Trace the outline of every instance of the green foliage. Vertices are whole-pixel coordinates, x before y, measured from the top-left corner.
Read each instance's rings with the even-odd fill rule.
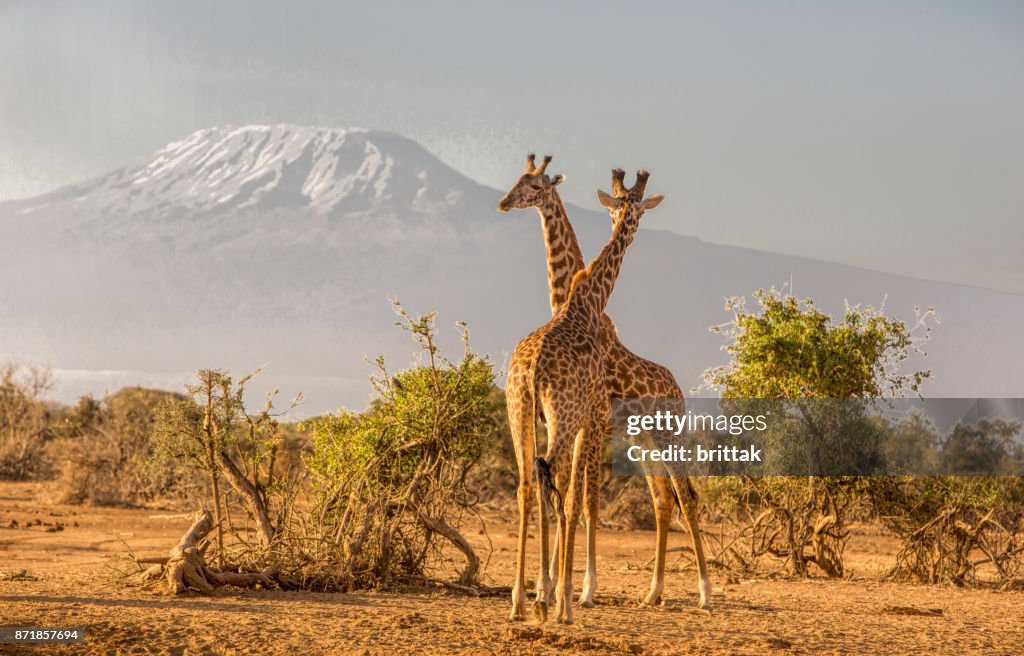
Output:
[[[380,373],[371,379],[377,397],[368,410],[362,413],[343,412],[305,422],[302,427],[313,436],[313,450],[307,461],[310,470],[329,479],[349,470],[372,471],[371,485],[388,486],[407,479],[419,465],[424,453],[437,451],[445,456],[476,461],[491,442],[496,426],[491,398],[494,375],[489,363],[474,355],[451,368],[439,370],[421,365],[388,376],[382,357],[376,361]]]
[[[815,307],[813,301],[761,289],[754,295],[760,305],[760,313],[746,313],[741,299],[733,299],[726,307],[734,312],[733,322],[712,329],[728,338],[729,364],[705,371],[705,385],[736,401],[724,403],[732,412],[769,416],[768,429],[761,434],[767,459],[764,474],[799,469],[814,474],[835,470],[869,475],[883,472],[890,427],[868,417],[869,405],[875,397],[900,395],[907,391],[919,393],[921,384],[931,376],[927,370],[902,375],[898,368],[929,336],[928,320],[935,316],[931,309],[919,315],[915,328],[924,330],[921,336],[900,320],[886,316],[870,307],[848,306],[842,321],[837,323]],[[786,405],[771,399],[790,399]]]
[[[462,357],[454,362],[442,356],[435,340],[434,313],[413,318],[395,301],[399,327],[410,334],[420,350],[415,366],[391,374],[380,356],[376,360],[377,373],[370,378],[375,399],[363,413],[344,412],[307,421],[301,427],[311,433],[311,451],[306,459],[314,495],[311,522],[305,529],[301,557],[312,562],[337,562],[335,585],[346,587],[386,586],[398,579],[421,577],[450,560],[440,556],[445,543],[462,551],[467,564],[458,577],[463,584],[475,583],[480,561],[458,530],[465,514],[471,512],[477,498],[466,479],[494,442],[499,426],[501,395],[495,393],[495,374],[487,359],[471,351],[466,326],[459,324],[464,346]]]
[[[940,437],[937,428],[925,417],[920,412],[914,411],[888,427],[888,433],[883,446],[883,456],[885,460],[887,472],[894,474],[904,474],[912,471],[926,475],[938,475],[940,468]]]
[[[813,301],[762,289],[753,295],[760,305],[760,312],[746,312],[742,298],[730,299],[725,309],[733,311],[733,321],[711,328],[728,339],[729,364],[706,370],[703,387],[720,391],[729,412],[769,416],[768,427],[761,435],[767,461],[763,473],[803,470],[813,475],[805,479],[778,477],[745,479],[732,486],[720,486],[719,496],[732,494],[737,505],[746,508],[751,522],[743,531],[750,543],[744,569],[764,556],[781,557],[792,574],[805,575],[812,561],[829,576],[842,576],[844,571],[842,556],[848,536],[844,515],[855,505],[859,484],[851,477],[816,477],[825,471],[851,471],[865,475],[880,472],[885,465],[887,426],[869,417],[866,411],[870,399],[916,393],[931,374],[925,370],[903,375],[899,366],[927,340],[935,311],[916,312],[917,322],[913,328],[872,308],[848,305],[839,323],[815,307]],[[749,510],[751,504],[766,509],[758,514]],[[789,399],[785,405],[772,399]]]
[[[231,376],[222,370],[204,369],[196,373],[197,382],[186,386],[187,393],[185,397],[166,404],[161,408],[154,432],[154,459],[159,464],[184,460],[190,461],[212,473],[218,470],[215,452],[235,440],[237,419],[244,385],[235,388]]]
[[[732,341],[726,346],[731,361],[726,365],[708,369],[704,375],[705,387],[721,390],[723,397],[742,398],[864,398],[900,396],[906,392],[918,393],[922,383],[930,377],[930,371],[918,371],[906,376],[898,372],[899,366],[927,340],[930,331],[929,320],[935,320],[934,309],[921,313],[916,307],[917,319],[915,326],[909,327],[902,321],[885,315],[871,307],[847,306],[843,320],[837,323],[815,307],[811,299],[802,300],[771,290],[761,289],[753,295],[760,305],[760,313],[746,313],[743,298],[731,299],[725,308],[734,312],[733,322],[711,328]]]
[[[766,430],[759,434],[763,444],[765,461],[763,473],[770,475],[784,474],[795,470],[814,475],[837,472],[859,475],[874,475],[882,473],[886,466],[884,447],[888,441],[889,431],[885,423],[867,415],[863,404],[844,399],[818,399],[811,401],[799,399],[790,411],[778,410],[769,415]]]
[[[958,424],[944,442],[941,453],[942,465],[946,471],[953,471],[967,475],[978,475],[994,472],[1003,474],[1020,472],[1020,463],[1024,456],[1024,446],[1016,439],[1021,429],[1021,423],[1016,421],[994,420],[983,419],[971,425]]]
[[[421,364],[393,374],[388,372],[383,356],[375,359],[377,373],[370,378],[375,398],[364,413],[342,412],[308,421],[299,426],[312,435],[312,452],[307,459],[308,468],[324,481],[333,481],[353,471],[367,472],[369,486],[386,488],[407,481],[428,453],[475,463],[493,442],[502,399],[494,394],[495,374],[488,360],[469,350],[467,330],[462,335],[466,347],[460,361],[452,362],[442,357],[434,340],[434,312],[414,319],[399,308],[404,321],[396,325],[410,333],[420,347]]]

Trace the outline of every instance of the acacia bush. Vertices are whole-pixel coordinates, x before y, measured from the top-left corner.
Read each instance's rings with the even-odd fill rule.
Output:
[[[959,586],[969,586],[991,582],[1003,587],[1024,587],[1024,480],[1019,477],[894,477],[873,479],[868,489],[882,523],[900,537],[901,545],[894,566],[887,575],[892,579],[934,584],[949,583]]]
[[[138,387],[126,387],[98,401],[89,396],[82,397],[76,406],[65,410],[52,427],[55,438],[53,442],[57,472],[55,486],[57,501],[61,503],[85,503],[101,505],[139,505],[157,501],[166,502],[186,495],[180,473],[168,468],[151,467],[153,448],[152,436],[159,409],[164,404],[184,397],[175,393]]]
[[[197,373],[196,382],[187,386],[187,394],[161,406],[153,431],[152,461],[156,469],[181,473],[192,481],[194,490],[201,492],[203,505],[212,505],[216,541],[211,555],[221,567],[243,568],[264,567],[275,561],[278,533],[289,522],[302,474],[298,460],[289,457],[279,462],[279,455],[292,451],[288,431],[282,430],[279,419],[302,401],[301,393],[284,412],[275,411],[273,402],[276,392],[268,395],[262,408],[253,414],[245,403],[246,386],[260,370],[235,381],[225,370],[205,369]]]
[[[400,326],[419,346],[416,365],[398,372],[389,371],[382,356],[376,359],[377,373],[370,378],[375,397],[364,413],[343,411],[285,427],[269,396],[262,410],[251,414],[243,398],[251,375],[235,382],[225,370],[201,370],[185,396],[162,405],[153,429],[152,462],[159,469],[173,468],[195,484],[201,508],[192,532],[197,543],[184,551],[190,565],[181,570],[180,553],[138,573],[144,581],[172,578],[175,592],[191,587],[204,592],[228,580],[244,586],[274,584],[287,588],[331,590],[428,583],[461,587],[477,585],[485,563],[462,531],[481,500],[477,488],[470,480],[482,457],[492,452],[503,411],[503,396],[493,383],[496,375],[487,359],[471,351],[467,327],[459,323],[464,353],[455,361],[444,356],[437,345],[433,313],[415,318],[394,302]]]
[[[935,314],[931,308],[923,312],[915,308],[916,322],[910,326],[871,307],[847,306],[841,320],[835,320],[817,308],[813,301],[762,289],[754,294],[760,310],[749,313],[742,298],[729,299],[725,310],[733,312],[733,320],[711,329],[727,338],[728,364],[706,370],[702,387],[720,392],[730,413],[762,415],[775,399],[785,399],[798,410],[792,417],[776,408],[764,437],[771,457],[801,462],[812,475],[804,477],[762,476],[718,480],[713,486],[713,497],[726,505],[740,525],[738,535],[719,545],[717,562],[744,571],[786,571],[795,575],[808,575],[811,562],[832,578],[844,575],[843,553],[848,537],[847,524],[850,512],[861,506],[863,480],[846,476],[813,475],[840,464],[869,474],[881,467],[885,456],[885,428],[869,420],[861,403],[831,401],[919,394],[921,385],[931,377],[927,370],[903,373],[901,367],[928,339]],[[843,440],[844,449],[834,449],[836,438]],[[845,458],[843,464],[823,459]]]
[[[312,501],[309,514],[292,531],[290,561],[307,564],[301,574],[316,581],[318,586],[348,588],[376,587],[456,576],[460,586],[476,585],[481,571],[481,558],[462,532],[466,520],[474,515],[480,496],[468,480],[484,455],[492,448],[498,431],[500,394],[495,394],[493,369],[487,359],[471,351],[467,327],[459,325],[464,347],[461,358],[449,361],[437,347],[433,313],[418,317],[409,316],[396,302],[400,328],[408,332],[420,349],[418,365],[395,373],[389,372],[382,357],[376,358],[377,373],[370,379],[376,398],[364,413],[343,412],[304,423],[312,437],[311,450],[306,462],[311,474]]]
[[[1004,587],[1024,586],[1024,479],[1017,476],[907,476],[869,479],[865,488],[880,521],[900,539],[901,545],[889,578],[924,583],[949,583],[960,586],[994,583]],[[913,454],[923,454],[925,466],[977,473],[1008,471],[1018,472],[1024,453],[1024,443],[1017,439],[1021,432],[1021,422],[983,419],[969,424],[959,423],[943,438],[932,425],[912,415],[899,424],[895,433],[898,438],[908,438],[905,448]]]
[[[52,375],[49,368],[6,362],[0,364],[0,479],[19,480],[46,477],[50,472],[50,461],[47,457],[46,446],[53,436],[51,429],[55,411],[52,405],[45,402],[42,396],[52,388]]]
[[[715,531],[708,531],[714,563],[735,573],[751,575],[787,573],[802,576],[808,575],[812,564],[829,577],[843,576],[845,571],[843,556],[849,535],[847,525],[851,518],[864,515],[863,479],[856,477],[769,477],[727,476],[710,479],[707,500],[715,517],[722,525],[716,537]]]

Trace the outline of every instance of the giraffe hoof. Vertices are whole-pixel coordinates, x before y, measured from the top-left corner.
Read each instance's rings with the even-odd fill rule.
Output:
[[[538,622],[543,623],[547,621],[548,611],[548,606],[546,602],[542,601],[536,601],[533,606],[534,617]]]
[[[576,603],[576,607],[581,608],[592,608],[596,605],[594,601],[589,599],[581,599]]]
[[[662,600],[660,596],[653,598],[648,597],[639,602],[638,607],[643,608],[654,608],[659,606],[662,604]]]

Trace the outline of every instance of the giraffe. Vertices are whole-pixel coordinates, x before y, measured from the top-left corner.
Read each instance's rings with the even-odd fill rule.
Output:
[[[535,164],[535,155],[529,154],[524,174],[497,206],[500,211],[536,207],[540,213],[544,227],[551,314],[555,315],[568,298],[570,283],[576,272],[584,268],[583,256],[563,203],[555,187],[565,180],[565,175],[548,176],[545,172],[553,157],[546,155],[540,167]],[[596,581],[596,526],[598,517],[600,462],[596,460],[585,476],[584,520],[587,530],[587,565],[580,605],[584,607],[592,607]],[[541,598],[544,590],[550,587],[558,572],[558,550],[555,546],[547,568],[542,568],[537,583],[537,597]],[[606,315],[602,315],[600,338],[602,344],[607,344],[615,337],[608,332],[615,329]],[[540,533],[546,537],[549,528],[542,512]],[[556,533],[555,544],[559,542],[560,534]]]
[[[532,499],[532,466],[537,466],[539,509],[544,527],[545,501],[553,496],[558,525],[559,574],[555,593],[556,615],[559,622],[573,623],[572,586],[573,549],[585,473],[600,456],[600,446],[610,418],[610,400],[605,386],[604,349],[599,334],[605,309],[621,267],[622,260],[644,212],[657,206],[664,197],[643,198],[649,174],[639,171],[636,184],[618,199],[599,191],[602,202],[617,215],[611,238],[591,265],[576,272],[570,284],[568,297],[551,320],[520,341],[512,354],[507,379],[506,394],[509,420],[517,459],[519,482],[517,497],[520,514],[519,535],[511,620],[522,620],[525,616],[525,550]],[[549,434],[546,456],[535,460],[536,443],[535,428],[539,412],[543,414]],[[534,609],[543,620],[550,602],[550,588],[543,585]],[[564,499],[550,484],[549,466],[555,470],[558,482],[568,478]],[[540,538],[541,573],[547,569],[547,534],[542,530]],[[620,188],[625,173],[617,168],[612,178]]]
[[[583,256],[574,231],[556,187],[564,180],[564,175],[548,176],[545,171],[552,158],[547,155],[539,168],[535,163],[535,156],[530,154],[524,172],[498,205],[500,211],[536,207],[541,217],[546,249],[550,303],[553,316],[567,299],[572,276],[584,266]],[[656,549],[651,585],[642,603],[651,606],[660,603],[664,589],[668,533],[674,508],[678,504],[689,531],[697,563],[699,608],[710,609],[711,588],[697,514],[699,502],[694,486],[687,477],[671,477],[663,467],[660,471],[648,470],[646,480],[652,500],[656,522]],[[611,319],[604,313],[601,326],[601,339],[606,344],[605,363],[606,388],[611,398],[657,398],[669,403],[674,413],[683,414],[685,409],[683,394],[672,373],[665,367],[635,355],[621,343]],[[591,607],[596,589],[596,533],[599,463],[594,472],[588,471],[585,481],[584,517],[587,530],[587,564],[580,606]],[[551,572],[547,580],[538,579],[537,597],[556,575],[557,557],[552,557]],[[613,196],[621,197],[625,192],[618,180],[613,182]],[[546,534],[547,526],[541,526],[541,533]]]

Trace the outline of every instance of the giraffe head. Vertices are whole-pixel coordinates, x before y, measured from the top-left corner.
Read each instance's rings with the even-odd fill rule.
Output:
[[[545,171],[552,158],[550,155],[546,156],[540,166],[535,165],[535,154],[529,154],[524,172],[514,185],[502,199],[497,206],[500,211],[506,212],[512,209],[523,209],[540,206],[553,195],[553,189],[565,179],[564,175],[549,176]]]
[[[623,169],[613,169],[612,174],[612,191],[611,195],[598,189],[598,197],[601,204],[608,210],[611,217],[613,227],[628,215],[638,221],[645,211],[656,207],[664,200],[664,195],[655,195],[647,198],[643,197],[650,174],[642,169],[637,172],[635,184],[630,188],[626,188],[624,184],[625,173]]]

